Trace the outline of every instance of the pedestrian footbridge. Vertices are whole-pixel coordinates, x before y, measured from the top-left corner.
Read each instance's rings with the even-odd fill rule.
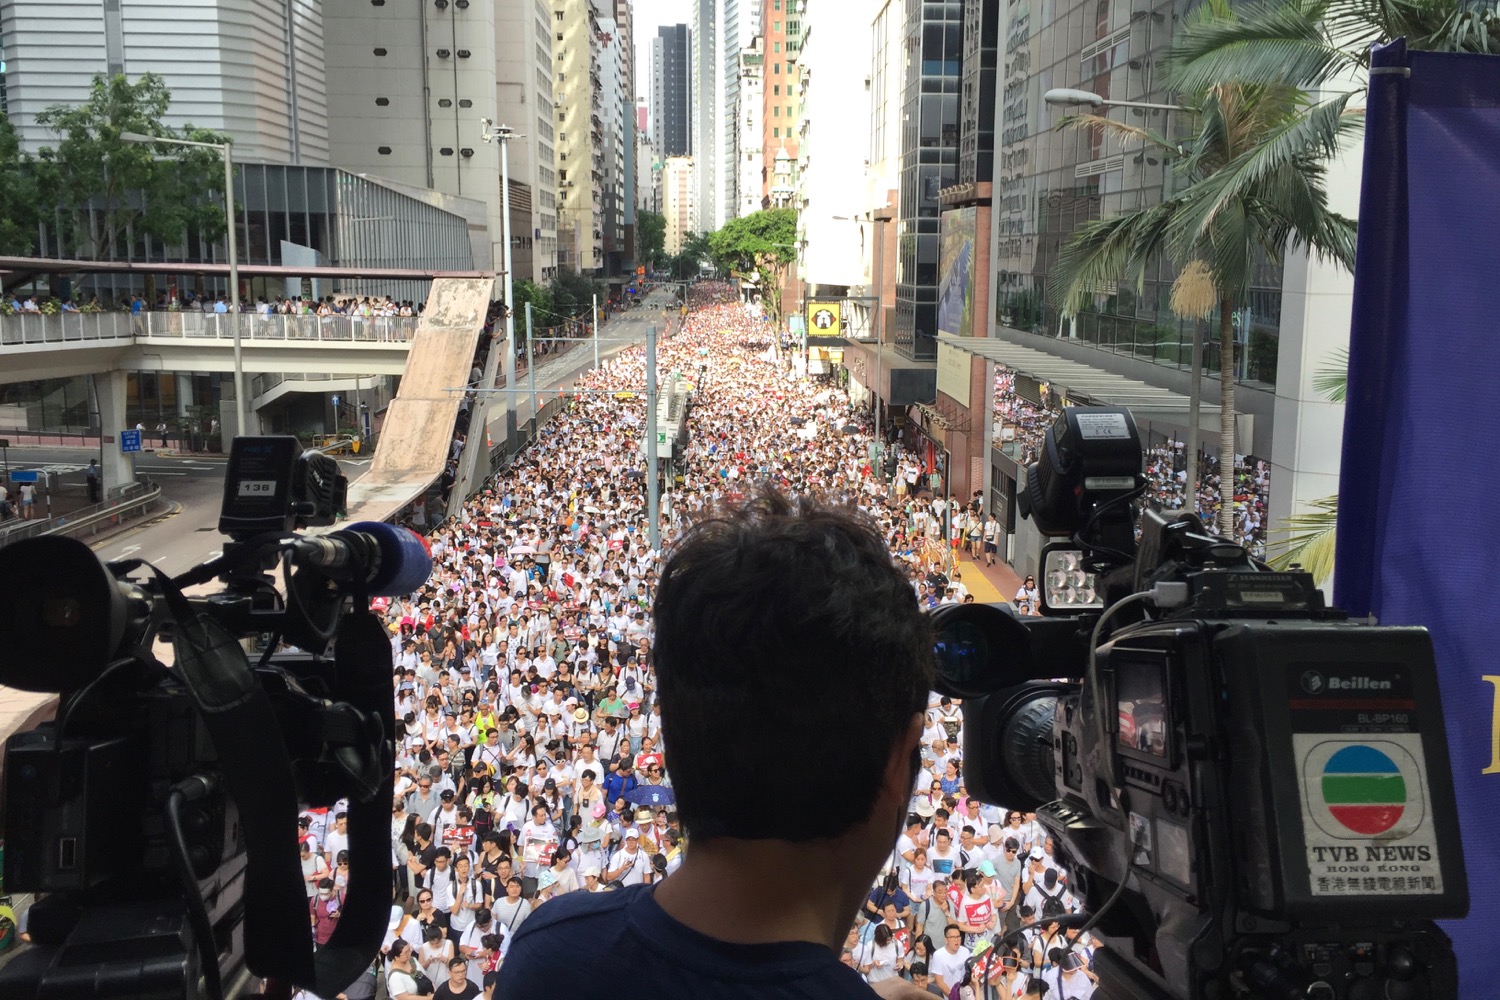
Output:
[[[421,319],[402,317],[239,315],[186,312],[19,314],[0,317],[0,384],[122,371],[227,372],[233,369],[233,347],[236,325],[240,336],[243,369],[248,373],[307,374],[342,376],[401,375]],[[442,281],[482,280],[449,278]]]

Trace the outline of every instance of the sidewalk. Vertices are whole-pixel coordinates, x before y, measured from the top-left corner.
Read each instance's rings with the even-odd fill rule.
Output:
[[[963,582],[978,603],[1010,602],[1021,585],[1022,579],[1011,567],[998,559],[993,566],[987,567],[965,554],[960,553],[958,571]]]

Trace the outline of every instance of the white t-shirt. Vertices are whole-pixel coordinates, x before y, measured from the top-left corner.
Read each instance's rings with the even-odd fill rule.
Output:
[[[899,958],[899,951],[894,940],[885,946],[876,945],[873,939],[860,949],[861,965],[870,964],[871,968],[865,975],[866,981],[873,984],[898,976],[897,962]]]
[[[650,862],[644,851],[638,849],[633,856],[622,847],[612,855],[608,865],[608,870],[613,871],[625,867],[619,878],[626,886],[642,884],[649,869]]]
[[[960,946],[957,951],[950,953],[945,945],[935,951],[929,963],[929,971],[932,976],[941,977],[950,989],[962,980],[965,964],[970,956],[970,949]]]
[[[398,998],[404,994],[417,995],[417,985],[415,979],[408,973],[393,967],[387,972],[387,995],[392,998]]]

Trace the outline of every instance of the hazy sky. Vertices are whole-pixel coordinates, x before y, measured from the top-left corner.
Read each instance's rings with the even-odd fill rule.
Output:
[[[692,0],[634,0],[633,6],[636,55],[636,88],[638,97],[647,95],[650,87],[650,65],[651,39],[656,38],[658,26],[690,22],[693,8]]]

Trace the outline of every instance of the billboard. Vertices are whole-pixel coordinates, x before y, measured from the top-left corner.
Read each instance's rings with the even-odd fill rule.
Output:
[[[842,336],[841,315],[841,301],[810,301],[807,305],[807,334],[811,337],[825,336],[832,337]]]
[[[937,329],[939,334],[971,336],[973,327],[977,211],[974,206],[944,210],[941,220]]]

